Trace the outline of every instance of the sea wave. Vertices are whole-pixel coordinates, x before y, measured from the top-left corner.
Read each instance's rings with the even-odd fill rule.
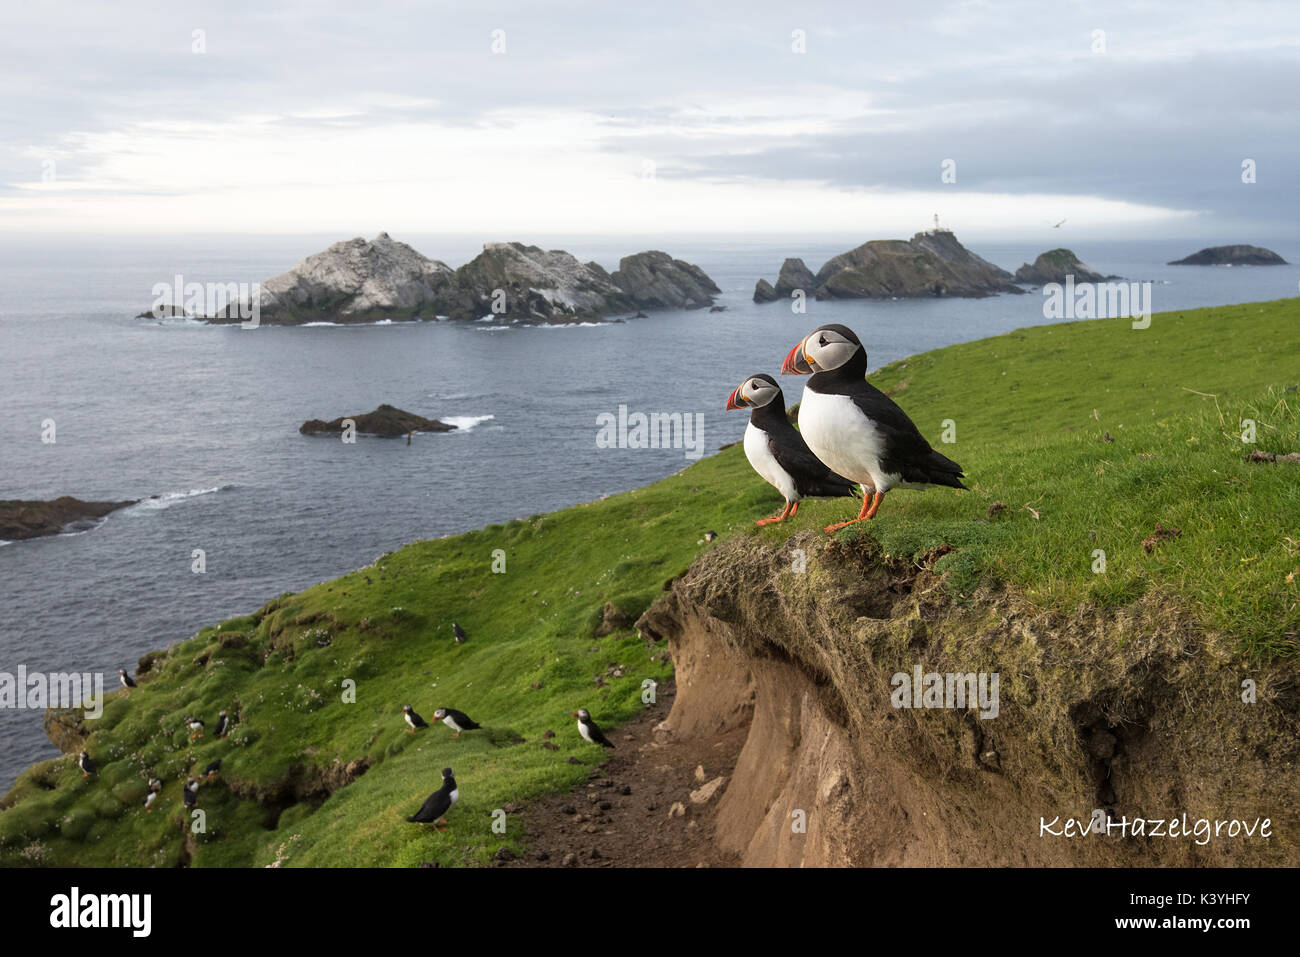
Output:
[[[481,423],[496,418],[491,414],[486,415],[474,416],[457,416],[443,417],[439,420],[448,424],[455,425],[457,432],[468,432]]]
[[[215,493],[233,488],[232,484],[226,484],[215,487],[163,493],[152,496],[126,509],[123,514],[143,514],[168,508],[175,504],[188,498]]]

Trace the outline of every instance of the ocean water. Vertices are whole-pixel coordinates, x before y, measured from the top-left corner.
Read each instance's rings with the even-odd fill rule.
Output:
[[[705,454],[742,437],[746,415],[722,410],[729,391],[755,371],[777,374],[784,355],[803,334],[825,321],[849,324],[867,344],[872,367],[918,352],[1045,322],[1041,293],[981,299],[817,303],[799,316],[785,303],[755,305],[749,300],[757,277],[773,280],[785,256],[800,255],[812,269],[857,243],[850,238],[776,242],[739,237],[555,238],[543,243],[614,268],[620,255],[656,247],[700,265],[721,286],[724,312],[670,311],[627,322],[544,327],[444,322],[247,330],[132,318],[150,306],[157,281],[255,282],[280,272],[341,236],[187,240],[161,236],[152,240],[0,240],[0,498],[147,499],[85,532],[0,545],[0,671],[98,671],[115,688],[115,671],[220,619],[254,610],[275,595],[337,576],[405,543],[563,507],[646,484],[691,464],[685,450],[597,448],[597,416],[618,411],[701,413]],[[1151,282],[1155,311],[1295,296],[1300,267],[1234,268],[1164,266],[1210,242],[1168,241],[1069,243],[1094,269]],[[395,440],[360,437],[354,445],[297,433],[302,421],[368,411],[384,402],[463,426],[456,432]],[[32,762],[55,756],[38,711],[0,710],[0,791]],[[480,240],[463,237],[397,236],[456,267],[476,254]],[[973,251],[1012,271],[1044,249],[1043,243],[979,243],[962,238]],[[1300,262],[1300,244],[1268,244],[1291,262]],[[206,551],[206,573],[190,571],[195,548]],[[56,443],[41,443],[42,422],[55,420]],[[785,380],[787,402],[798,401],[803,381]]]

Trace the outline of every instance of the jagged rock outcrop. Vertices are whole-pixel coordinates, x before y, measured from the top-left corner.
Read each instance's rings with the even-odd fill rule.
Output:
[[[1276,253],[1266,248],[1250,245],[1241,244],[1205,248],[1182,259],[1169,262],[1168,265],[1288,265],[1287,261]]]
[[[614,285],[624,294],[630,297],[637,308],[702,308],[712,304],[714,296],[722,291],[698,266],[675,259],[662,251],[645,251],[621,259],[619,267],[611,276]]]
[[[1024,293],[1013,281],[1011,274],[972,253],[960,244],[953,233],[945,230],[918,233],[910,240],[880,240],[868,242],[827,262],[815,276],[816,299],[948,297],[982,297],[1000,293]]]
[[[303,423],[299,431],[306,435],[335,435],[343,433],[345,419],[352,419],[357,433],[382,437],[397,437],[414,432],[446,432],[454,430],[456,426],[410,413],[388,404],[382,404],[373,412],[337,418],[328,422],[316,418]]]
[[[56,534],[68,530],[78,530],[90,527],[97,521],[115,510],[136,504],[136,500],[113,502],[88,502],[69,496],[63,496],[52,500],[0,500],[0,540],[15,541]]]
[[[303,260],[290,271],[262,283],[257,293],[256,325],[299,325],[310,322],[363,323],[395,319],[434,319],[557,322],[597,318],[652,308],[697,308],[711,305],[718,288],[698,266],[673,259],[664,252],[648,251],[625,257],[613,277],[596,262],[583,263],[563,250],[546,250],[516,242],[487,243],[477,257],[455,270],[382,233],[370,242],[360,238],[338,243]],[[252,305],[246,300],[208,317],[185,311],[184,305],[157,304],[140,318],[188,316],[218,323],[252,323]]]
[[[868,539],[840,542],[801,532],[779,545],[741,536],[704,553],[636,622],[639,633],[668,640],[678,688],[671,712],[655,732],[683,742],[710,741],[744,728],[747,739],[719,800],[714,841],[748,866],[1294,866],[1300,855],[1294,833],[1300,818],[1300,703],[1285,665],[1257,666],[1251,677],[1272,696],[1268,707],[1241,704],[1241,664],[1219,640],[1199,629],[1168,600],[1154,594],[1121,611],[1083,605],[1070,615],[1046,612],[1008,590],[981,594],[972,602],[949,595],[935,562],[953,549],[944,545],[914,562],[892,559]],[[1088,824],[1099,808],[1116,828],[1120,820],[1243,821],[1258,828],[1267,817],[1272,836],[1160,839],[1148,825],[1144,836],[1059,836],[1067,818]],[[926,675],[1000,675],[994,708],[907,696],[899,706],[899,676],[911,679],[918,668]]]
[[[433,318],[439,300],[452,283],[454,271],[443,263],[428,259],[410,246],[392,239],[382,232],[372,241],[357,238],[337,243],[305,259],[289,271],[260,283],[260,324],[293,325],[316,321],[355,323],[398,318]],[[219,322],[240,322],[243,318],[233,309],[208,321]]]
[[[1040,254],[1032,265],[1025,263],[1015,272],[1015,280],[1019,283],[1041,285],[1052,283],[1065,283],[1067,276],[1073,275],[1075,283],[1087,283],[1102,282],[1120,277],[1106,276],[1091,269],[1080,261],[1073,251],[1063,248],[1058,248]]]
[[[755,288],[754,302],[765,302],[791,298],[797,289],[811,295],[816,285],[816,278],[801,258],[791,258],[784,259],[775,287],[761,278]]]

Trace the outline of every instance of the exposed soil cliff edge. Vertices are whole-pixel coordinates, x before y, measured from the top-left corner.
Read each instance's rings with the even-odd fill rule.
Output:
[[[1070,617],[1044,612],[1003,591],[957,603],[942,585],[943,547],[914,564],[884,557],[869,539],[843,544],[804,532],[779,545],[754,537],[728,541],[695,562],[637,622],[644,634],[668,637],[676,668],[677,696],[662,733],[685,737],[717,735],[748,723],[748,737],[718,808],[717,841],[750,865],[1085,865],[1118,866],[1298,864],[1300,724],[1294,682],[1282,669],[1244,665],[1168,601],[1150,598],[1121,611],[1080,608]],[[975,709],[895,709],[891,678],[919,666],[924,672],[999,673],[998,716],[982,720]],[[1084,826],[1099,807],[1111,816],[1111,835],[1053,836],[1072,817]],[[1186,815],[1189,830],[1203,817],[1211,822],[1206,838],[1154,836],[1155,823]],[[1214,834],[1213,822],[1237,819],[1249,826],[1268,817],[1270,838]],[[1147,820],[1145,836],[1121,835],[1122,818]],[[1241,682],[1256,681],[1258,702],[1243,704]],[[795,571],[802,548],[807,569]]]

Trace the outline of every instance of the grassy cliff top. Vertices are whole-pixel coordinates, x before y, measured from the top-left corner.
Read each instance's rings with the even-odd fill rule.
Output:
[[[852,500],[806,502],[794,522],[756,530],[752,521],[778,511],[780,496],[753,473],[736,446],[650,486],[589,504],[400,549],[365,568],[209,628],[150,659],[137,690],[112,696],[98,722],[60,713],[51,718],[69,747],[83,737],[101,772],[86,780],[71,755],[37,765],[21,776],[0,811],[0,865],[344,866],[485,863],[500,846],[522,850],[512,808],[583,780],[603,753],[579,738],[569,713],[585,705],[608,731],[642,709],[643,681],[669,677],[672,663],[626,624],[660,594],[664,582],[709,550],[704,531],[756,536],[777,546],[795,529],[815,528],[857,513]],[[908,358],[872,374],[939,448],[965,466],[971,491],[891,492],[874,522],[840,533],[872,535],[893,556],[922,554],[943,543],[956,546],[938,565],[951,592],[974,600],[982,588],[1010,586],[1041,607],[1123,607],[1156,588],[1178,600],[1206,629],[1227,636],[1243,659],[1296,658],[1299,640],[1300,465],[1246,462],[1250,450],[1300,451],[1300,299],[1155,315],[1149,329],[1134,330],[1127,320],[1100,320],[1033,328]],[[462,794],[443,832],[406,823],[450,765]],[[398,709],[408,703],[430,723],[435,707],[457,707],[485,726],[454,740],[441,724],[409,736]],[[180,782],[220,757],[222,772],[199,791],[207,831],[186,832]],[[607,601],[626,615],[609,636],[596,637]],[[213,732],[220,708],[239,718],[230,739],[215,740]],[[142,807],[149,777],[166,785],[151,814]],[[208,736],[193,740],[181,720],[190,713],[204,718]],[[1158,524],[1181,532],[1143,546]],[[450,637],[454,619],[470,634],[460,647]],[[1245,419],[1254,421],[1255,444],[1242,443]],[[497,809],[506,811],[504,835],[492,829]]]

